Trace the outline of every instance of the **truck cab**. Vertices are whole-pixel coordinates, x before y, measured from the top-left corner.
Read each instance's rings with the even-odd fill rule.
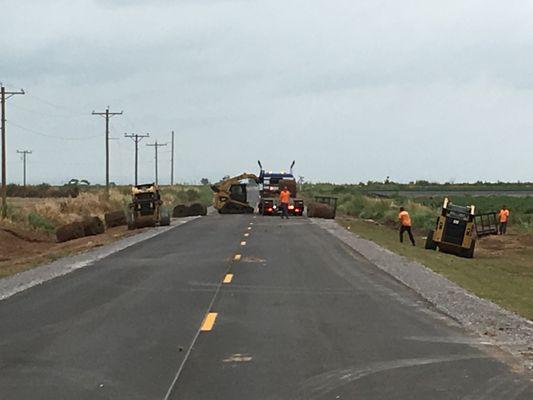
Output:
[[[281,190],[286,186],[291,193],[291,202],[289,206],[289,214],[299,216],[303,215],[304,209],[304,203],[302,199],[298,198],[296,179],[292,173],[293,162],[290,172],[281,172],[265,171],[260,162],[258,162],[261,169],[259,176],[259,203],[258,205],[259,213],[263,215],[278,215],[281,211],[279,205],[279,195]]]

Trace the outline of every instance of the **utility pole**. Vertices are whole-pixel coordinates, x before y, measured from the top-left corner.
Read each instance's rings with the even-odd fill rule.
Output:
[[[6,91],[5,87],[0,83],[0,124],[2,133],[1,139],[2,167],[2,182],[1,195],[2,199],[1,212],[1,219],[6,218],[7,214],[7,183],[6,160],[6,119],[5,104],[6,100],[15,95],[24,95],[25,93],[23,89],[19,91]]]
[[[124,135],[126,138],[130,138],[134,141],[135,145],[135,185],[138,185],[138,144],[143,138],[148,137],[150,137],[148,133],[144,135],[140,134],[129,134],[125,133]]]
[[[174,131],[172,131],[172,135],[171,154],[171,186],[175,185],[174,184]]]
[[[30,150],[17,150],[17,153],[22,154],[23,166],[23,186],[26,187],[26,168],[27,156],[28,154],[32,154],[32,151]]]
[[[105,194],[106,198],[109,198],[109,121],[112,116],[118,115],[122,115],[124,111],[118,112],[110,112],[109,105],[105,112],[97,112],[93,111],[91,115],[96,115],[103,116],[106,121],[106,134],[105,138],[106,160],[106,189]]]
[[[157,142],[157,140],[156,139],[155,143],[150,144],[146,144],[146,146],[149,146],[154,147],[155,151],[155,184],[158,185],[158,148],[163,146],[167,146],[167,143],[161,144]]]

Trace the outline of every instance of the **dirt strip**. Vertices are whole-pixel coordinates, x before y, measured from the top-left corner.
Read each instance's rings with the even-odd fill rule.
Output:
[[[479,298],[418,262],[409,260],[390,251],[345,229],[332,220],[313,219],[312,222],[325,229],[381,269],[415,291],[431,303],[439,310],[459,322],[468,330],[482,337],[484,341],[489,342],[509,352],[520,360],[525,370],[533,371],[533,322],[519,316],[487,300]]]

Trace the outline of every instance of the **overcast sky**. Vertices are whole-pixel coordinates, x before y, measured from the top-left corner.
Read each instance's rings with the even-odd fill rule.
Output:
[[[440,181],[533,180],[533,1],[451,0],[445,1],[351,0],[226,0],[0,0],[0,79],[8,89],[24,88],[27,94],[7,100],[9,181],[21,182],[22,168],[16,149],[30,149],[28,172],[29,182],[62,183],[73,178],[104,182],[104,118],[92,116],[91,111],[125,111],[111,120],[111,181],[130,183],[133,178],[133,141],[123,138],[124,133],[150,133],[151,139],[141,142],[141,181],[153,180],[154,148],[143,146],[156,140],[169,145],[160,149],[160,182],[169,183],[171,129],[176,132],[176,181],[197,182],[204,176],[214,181],[229,173],[256,172],[259,158],[267,169],[284,170],[296,159],[295,173],[313,181],[355,182],[390,178],[396,181],[423,179]]]

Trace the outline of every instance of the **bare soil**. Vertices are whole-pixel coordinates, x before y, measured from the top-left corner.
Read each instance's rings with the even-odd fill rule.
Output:
[[[491,236],[485,237],[478,240],[476,251],[478,255],[491,256],[498,256],[505,255],[508,251],[524,250],[533,247],[533,233],[522,234],[514,233],[510,233],[505,235]]]
[[[519,233],[511,228],[506,235],[494,235],[478,238],[476,246],[476,256],[479,257],[504,256],[511,252],[530,249],[533,248],[533,233]],[[397,230],[398,224],[392,221],[389,221],[383,224],[370,219],[367,219],[362,222],[375,225],[382,225]],[[414,236],[424,237],[427,233],[425,230],[413,229]],[[349,221],[358,220],[355,218],[351,217],[341,216],[345,223],[341,225],[349,225]]]
[[[136,234],[143,231],[142,229],[129,232],[125,226],[116,227],[108,229],[104,234],[93,236],[89,236],[62,243],[56,243],[53,238],[45,234],[34,231],[21,229],[12,225],[4,224],[0,226],[0,277],[8,276],[40,264],[46,263],[65,256],[78,253],[116,241],[118,239]]]

